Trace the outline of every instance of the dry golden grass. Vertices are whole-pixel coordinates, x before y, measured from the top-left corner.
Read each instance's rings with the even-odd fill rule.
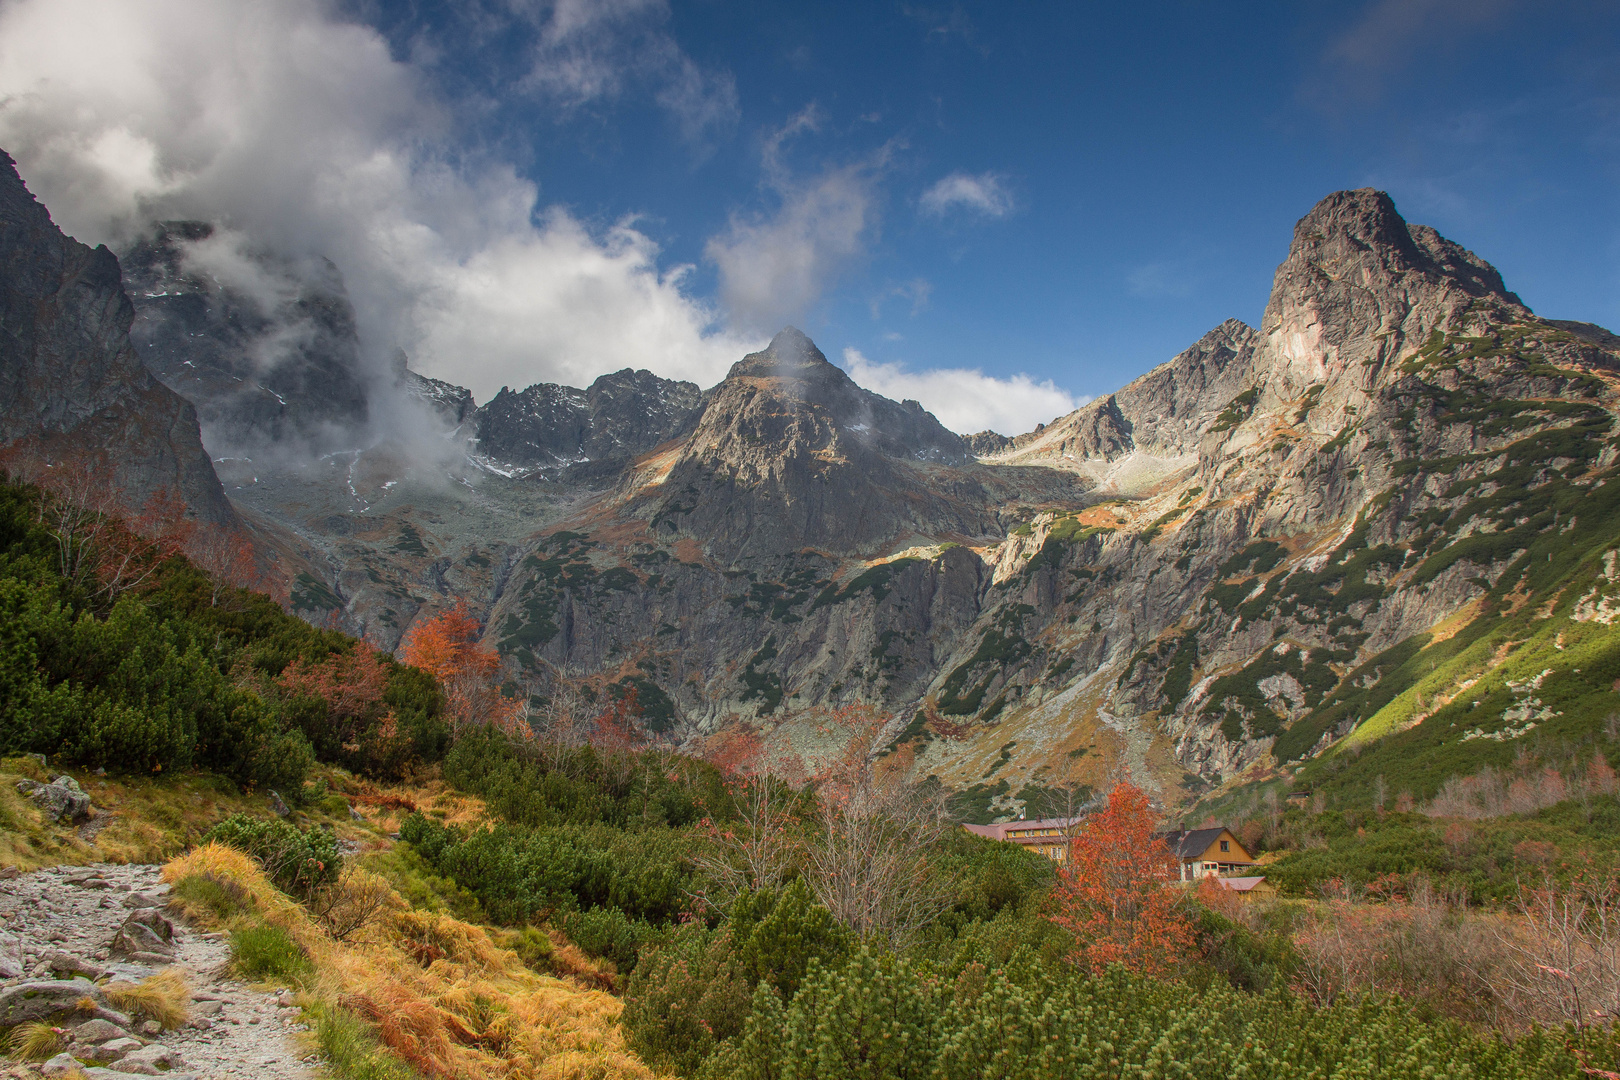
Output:
[[[181,773],[142,777],[98,777],[77,769],[42,768],[32,758],[14,757],[0,761],[0,866],[13,866],[25,871],[58,864],[163,862],[188,849],[211,826],[235,812],[264,817],[268,812],[263,793],[244,793],[225,779],[205,773]],[[90,840],[83,839],[77,827],[47,823],[36,806],[15,791],[17,780],[49,781],[64,771],[75,777],[90,796],[96,811],[112,815],[96,819]],[[341,838],[357,840],[364,847],[377,845],[398,824],[350,821],[346,811],[314,803],[301,809],[300,823],[330,822]],[[356,782],[342,770],[321,766],[312,775],[336,791]],[[431,786],[422,790],[430,800],[436,794]]]
[[[363,937],[340,943],[324,932],[304,908],[274,889],[250,857],[211,843],[168,863],[163,874],[171,884],[194,874],[230,881],[248,897],[254,915],[286,931],[313,961],[316,973],[306,990],[319,999],[364,1017],[387,1048],[425,1077],[452,1080],[643,1080],[655,1074],[626,1050],[618,1022],[622,1004],[609,994],[528,970],[512,951],[499,947],[483,929],[442,914],[413,911],[398,899]]]
[[[62,1052],[65,1046],[61,1031],[47,1024],[36,1022],[28,1022],[13,1028],[7,1039],[7,1047],[12,1056],[21,1061],[45,1061]]]
[[[183,971],[176,968],[168,968],[137,983],[123,982],[108,983],[104,989],[109,1002],[116,1008],[142,1020],[155,1020],[166,1030],[176,1029],[186,1022],[189,1016],[190,990]]]
[[[396,832],[401,821],[412,812],[420,810],[445,824],[456,825],[477,824],[487,819],[483,799],[453,789],[434,772],[426,772],[396,784],[383,784],[360,778],[348,778],[334,787],[365,815],[371,825],[381,833]]]

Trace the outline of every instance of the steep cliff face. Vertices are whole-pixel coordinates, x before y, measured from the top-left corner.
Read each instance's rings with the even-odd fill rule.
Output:
[[[279,442],[316,452],[353,445],[351,432],[364,425],[368,412],[368,391],[361,364],[354,316],[338,269],[322,259],[298,268],[266,253],[239,251],[208,222],[161,222],[122,255],[123,280],[137,312],[130,336],[143,361],[166,386],[190,400],[198,409],[206,443],[218,454],[255,453]],[[210,271],[216,262],[232,269],[223,277]]]
[[[104,247],[92,249],[62,234],[24,185],[11,158],[0,151],[0,445],[10,468],[34,475],[48,465],[79,462],[107,478],[125,507],[138,510],[157,494],[174,494],[203,522],[233,526],[238,523],[200,441],[196,414],[190,404],[155,380],[135,354],[128,335],[135,312],[122,286],[118,259]]]

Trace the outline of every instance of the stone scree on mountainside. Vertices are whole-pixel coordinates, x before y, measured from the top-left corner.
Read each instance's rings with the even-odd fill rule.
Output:
[[[315,1059],[292,1035],[307,1029],[289,993],[270,994],[255,990],[231,977],[225,935],[197,932],[163,910],[169,887],[161,881],[158,865],[99,865],[48,868],[0,881],[0,1030],[35,1019],[67,1029],[68,1050],[40,1066],[12,1065],[10,1076],[57,1076],[80,1068],[93,1080],[126,1080],[131,1074],[164,1075],[173,1078],[253,1078],[257,1080],[309,1080]],[[190,1019],[177,1030],[162,1031],[153,1020],[140,1023],[110,1007],[100,986],[111,980],[137,981],[169,966],[183,969],[191,989]]]

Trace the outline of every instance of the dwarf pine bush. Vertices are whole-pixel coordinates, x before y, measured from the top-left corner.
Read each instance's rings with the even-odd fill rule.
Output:
[[[930,966],[861,949],[843,966],[816,969],[795,998],[786,1005],[762,982],[741,1037],[710,1060],[702,1075],[750,1080],[929,1077],[933,1080],[1070,1080],[1204,1078],[1453,1078],[1532,1080],[1581,1076],[1580,1052],[1591,1066],[1612,1068],[1620,1044],[1614,1032],[1534,1031],[1510,1043],[1449,1021],[1425,1021],[1399,1000],[1372,1000],[1321,1009],[1280,993],[1250,994],[1223,987],[1201,992],[1181,983],[1136,977],[1117,967],[1095,978],[1038,973],[1028,978],[966,970],[953,977]]]

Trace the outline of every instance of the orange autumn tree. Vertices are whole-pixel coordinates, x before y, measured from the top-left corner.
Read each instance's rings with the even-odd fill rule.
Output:
[[[1156,821],[1145,793],[1124,780],[1110,792],[1106,808],[1086,818],[1071,841],[1069,859],[1060,869],[1059,887],[1053,891],[1051,919],[1076,937],[1072,960],[1096,973],[1117,962],[1142,975],[1170,974],[1195,945],[1195,931],[1178,891],[1171,883],[1177,879],[1174,856],[1165,841],[1155,834]]]
[[[362,643],[350,651],[334,653],[317,660],[296,657],[275,679],[275,686],[285,698],[308,698],[322,705],[319,716],[309,716],[306,710],[295,710],[295,714],[309,718],[299,726],[325,758],[341,757],[349,767],[385,772],[390,762],[408,753],[408,741],[400,738],[397,720],[384,701],[390,671],[382,655]]]
[[[401,654],[405,662],[432,673],[442,687],[453,732],[459,733],[472,726],[492,725],[515,737],[526,738],[531,734],[522,717],[522,703],[504,696],[493,683],[501,665],[497,652],[479,643],[480,629],[477,619],[462,600],[450,610],[416,624],[406,637]]]

